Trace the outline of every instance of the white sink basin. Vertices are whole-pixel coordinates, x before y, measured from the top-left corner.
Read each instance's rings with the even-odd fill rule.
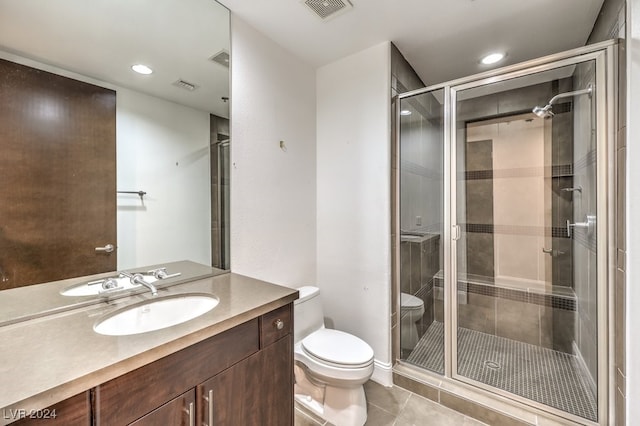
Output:
[[[206,313],[218,305],[219,299],[212,295],[200,293],[192,293],[190,294],[181,294],[157,298],[133,305],[127,306],[112,313],[101,319],[94,325],[94,329],[97,333],[105,335],[118,336],[130,335],[148,332],[173,326],[188,321]]]

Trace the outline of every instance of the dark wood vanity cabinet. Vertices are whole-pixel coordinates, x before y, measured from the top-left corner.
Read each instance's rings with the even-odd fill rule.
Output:
[[[99,426],[124,425],[198,425],[235,426],[239,425],[280,426],[293,425],[293,365],[292,306],[289,304],[213,337],[156,361],[101,385],[94,389],[95,414],[94,424]]]
[[[145,426],[226,426],[293,426],[293,328],[292,303],[282,307],[111,380],[79,395],[53,405],[58,416],[54,419],[40,420],[24,419],[14,424],[24,425],[39,424],[67,426],[122,426],[126,425]]]

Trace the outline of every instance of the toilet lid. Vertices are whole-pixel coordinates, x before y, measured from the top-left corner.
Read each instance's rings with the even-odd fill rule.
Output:
[[[401,293],[401,308],[413,309],[417,309],[422,307],[423,305],[423,301],[419,298],[410,294],[405,293]]]
[[[357,337],[341,331],[324,328],[316,331],[302,340],[302,348],[309,354],[319,359],[330,363],[348,366],[361,366],[359,365],[370,363],[374,356],[372,348],[365,342]]]

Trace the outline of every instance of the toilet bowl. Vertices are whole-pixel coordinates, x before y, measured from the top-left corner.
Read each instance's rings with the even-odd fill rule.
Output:
[[[425,313],[423,301],[419,298],[410,294],[405,293],[401,293],[401,344],[401,349],[414,349],[419,339],[417,327],[417,323]]]
[[[294,349],[295,397],[297,401],[322,418],[338,426],[362,426],[367,420],[366,402],[363,385],[373,375],[374,363],[374,354],[372,348],[360,338],[345,332],[325,328],[319,289],[315,287],[306,286],[299,289],[300,298],[294,302]]]

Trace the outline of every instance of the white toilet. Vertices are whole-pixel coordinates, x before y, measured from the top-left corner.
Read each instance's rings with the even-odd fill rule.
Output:
[[[410,294],[405,293],[401,293],[401,344],[401,349],[414,349],[418,342],[419,338],[416,323],[421,319],[425,312],[423,301],[419,298]]]
[[[372,375],[374,367],[374,354],[372,349],[367,343],[355,336],[341,331],[325,328],[321,299],[317,287],[306,286],[299,288],[300,298],[294,302],[294,317],[295,399],[322,418],[338,426],[362,426],[367,420],[367,408],[363,385]]]

